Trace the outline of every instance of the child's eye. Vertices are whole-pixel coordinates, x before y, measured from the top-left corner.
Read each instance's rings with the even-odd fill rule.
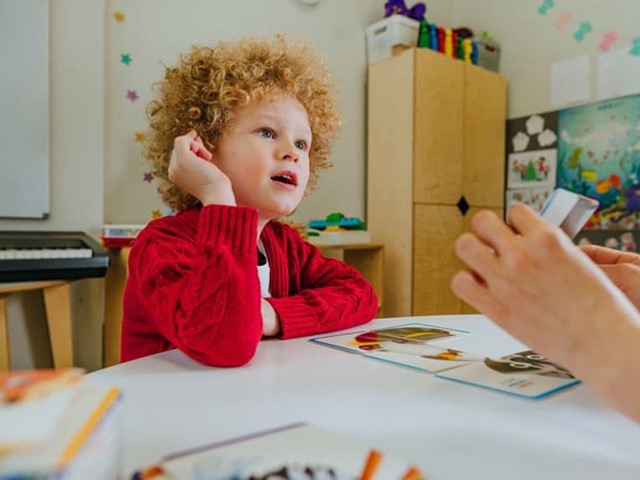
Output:
[[[274,132],[270,129],[265,127],[266,128],[263,128],[259,129],[258,133],[263,137],[268,138],[275,138],[275,136]]]
[[[307,150],[307,145],[305,141],[300,140],[295,142],[295,146],[299,149],[305,151]]]

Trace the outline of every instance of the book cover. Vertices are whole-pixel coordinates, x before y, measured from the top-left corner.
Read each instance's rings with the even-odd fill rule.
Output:
[[[214,479],[255,480],[308,478],[346,480],[366,479],[371,480],[416,480],[424,478],[419,469],[400,459],[371,448],[364,442],[327,431],[313,425],[300,423],[225,441],[170,455],[157,464],[135,473],[131,480],[195,480]]]

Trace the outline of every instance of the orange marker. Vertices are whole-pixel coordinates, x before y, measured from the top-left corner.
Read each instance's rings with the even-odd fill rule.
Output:
[[[425,477],[424,477],[419,469],[415,467],[411,467],[401,478],[401,480],[424,480]]]
[[[376,450],[370,450],[369,454],[361,474],[359,478],[361,480],[371,480],[378,469],[382,460],[382,453]]]

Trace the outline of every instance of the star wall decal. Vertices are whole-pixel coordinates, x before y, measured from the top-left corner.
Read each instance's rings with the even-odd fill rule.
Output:
[[[151,215],[152,219],[157,219],[162,217],[163,216],[161,211],[158,209],[154,209],[156,210],[152,210]]]
[[[149,171],[144,173],[144,181],[150,183],[151,183],[154,178],[153,173]]]
[[[143,132],[139,131],[138,131],[134,133],[135,139],[135,141],[138,142],[144,142],[144,141],[146,138],[145,134]]]
[[[139,97],[136,90],[127,90],[127,97],[130,101],[135,102]]]
[[[123,23],[125,20],[125,15],[122,11],[118,10],[113,13],[113,16],[116,22],[121,23]]]
[[[128,66],[132,61],[130,54],[121,54],[121,63],[122,63]]]

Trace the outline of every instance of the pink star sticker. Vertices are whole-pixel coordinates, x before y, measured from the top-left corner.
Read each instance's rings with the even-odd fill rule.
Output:
[[[153,173],[151,172],[145,172],[144,175],[144,181],[150,183],[153,179]]]
[[[127,90],[127,98],[133,102],[137,100],[139,97],[136,90]]]

